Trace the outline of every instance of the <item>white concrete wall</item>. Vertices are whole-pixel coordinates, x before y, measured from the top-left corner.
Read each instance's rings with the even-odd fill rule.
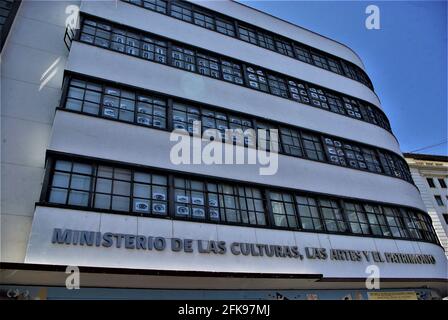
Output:
[[[188,44],[192,45],[269,69],[331,89],[366,100],[381,109],[380,101],[374,92],[366,86],[358,82],[337,74],[285,56],[221,34],[180,20],[120,1],[83,1],[80,11],[128,26],[159,35]],[[232,7],[236,4],[229,1],[221,1],[220,8],[224,10],[227,6]],[[282,21],[268,22],[270,16],[266,16],[266,22],[269,27],[273,27]],[[313,34],[318,43],[326,43],[325,38]],[[247,7],[238,5],[239,11],[246,11]],[[341,46],[334,42],[328,41],[335,47]],[[301,29],[297,28],[296,32]]]
[[[79,246],[51,243],[53,228],[134,234],[157,237],[174,238],[226,241],[228,247],[233,242],[237,242],[297,246],[301,254],[305,254],[304,247],[326,248],[328,254],[331,249],[343,249],[387,252],[415,254],[431,254],[436,258],[436,264],[425,265],[414,264],[375,263],[379,268],[381,278],[432,278],[447,279],[447,262],[442,248],[433,244],[408,241],[310,233],[208,224],[143,217],[135,217],[43,207],[37,206],[25,262],[30,263],[87,266],[193,271],[282,273],[299,274],[323,274],[324,278],[329,277],[366,279],[366,267],[373,263],[365,260],[361,262],[298,259],[271,257],[234,256],[229,252],[223,255],[215,254],[200,254],[196,249],[193,253],[171,252],[168,241],[166,250],[162,251],[135,250],[111,247]]]
[[[169,132],[141,127],[129,124],[57,110],[49,150],[101,158],[155,167],[258,183],[277,186],[281,186],[330,194],[416,207],[425,210],[417,189],[412,184],[400,179],[348,168],[283,155],[279,155],[278,170],[276,174],[271,176],[263,176],[259,174],[259,165],[197,165],[187,164],[175,165],[170,160],[170,151],[176,142],[169,141]]]
[[[45,152],[48,145],[55,108],[60,98],[63,70],[68,52],[63,42],[66,15],[65,8],[77,1],[22,1],[1,56],[1,200],[1,244],[0,261],[23,262],[34,210],[34,204],[39,198],[44,170],[44,162]]]
[[[72,45],[66,69],[76,72],[122,83],[212,105],[290,124],[381,147],[401,154],[398,142],[392,134],[379,126],[300,103],[237,85],[168,66],[148,61],[75,41]]]

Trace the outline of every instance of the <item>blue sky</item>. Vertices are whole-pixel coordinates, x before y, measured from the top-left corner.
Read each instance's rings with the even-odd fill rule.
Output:
[[[346,44],[361,56],[372,81],[403,152],[408,152],[448,140],[447,139],[447,3],[443,1],[432,2],[428,1],[384,1],[380,2],[358,1],[239,1],[243,3]],[[365,25],[365,8],[372,3],[380,8],[381,30],[366,30]],[[417,152],[419,153],[447,155],[447,143]]]

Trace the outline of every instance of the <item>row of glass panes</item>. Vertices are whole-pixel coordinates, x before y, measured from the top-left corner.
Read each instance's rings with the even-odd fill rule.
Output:
[[[387,237],[420,239],[437,242],[431,223],[428,217],[422,213],[402,208],[350,201],[344,201],[328,197],[271,190],[240,184],[212,181],[144,170],[94,163],[61,159],[54,159],[47,197],[49,203],[67,206],[85,207],[95,209],[152,216],[169,216],[194,220],[247,225],[280,227],[281,228]],[[174,207],[170,210],[169,192],[172,192],[172,203]]]
[[[269,32],[238,22],[238,32],[236,32],[235,25],[235,20],[222,17],[221,15],[185,2],[177,1],[171,1],[171,5],[170,12],[173,17],[199,26],[211,30],[233,37],[237,37],[241,40],[279,53],[299,60],[341,75],[345,76],[362,83],[372,89],[373,89],[372,83],[363,70],[352,63],[316,50],[292,40],[277,36]],[[167,1],[163,0],[121,0],[160,13],[167,14]]]
[[[147,93],[111,85],[102,84],[98,82],[72,77],[69,83],[65,105],[66,109],[142,125],[162,129],[170,128],[187,130],[189,133],[193,133],[193,121],[201,121],[202,133],[209,129],[217,129],[223,141],[226,137],[225,130],[230,129],[241,129],[244,133],[244,141],[238,141],[234,136],[234,143],[254,146],[256,138],[248,129],[277,129],[279,133],[279,152],[288,155],[332,163],[338,165],[402,178],[412,183],[412,179],[407,167],[399,157],[390,153],[343,140],[316,134],[295,128],[277,124],[258,121],[249,116],[242,116],[234,113],[218,111],[210,108],[205,108],[189,103],[173,102],[172,118],[167,120],[167,100]]]
[[[87,43],[117,51],[130,55],[165,64],[169,62],[172,66],[182,69],[247,87],[333,112],[377,125],[391,132],[390,125],[386,117],[376,108],[369,104],[302,81],[283,76],[279,76],[271,74],[262,69],[252,66],[246,66],[243,71],[243,64],[220,57],[216,55],[212,55],[175,44],[170,45],[171,54],[168,58],[168,43],[151,36],[141,34],[137,32],[129,32],[120,27],[116,27],[109,23],[104,23],[85,18],[81,29],[80,40]]]

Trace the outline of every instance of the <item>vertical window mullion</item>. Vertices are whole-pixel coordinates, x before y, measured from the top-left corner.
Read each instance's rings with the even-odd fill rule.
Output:
[[[167,187],[168,199],[168,207],[167,212],[169,217],[172,219],[175,217],[175,201],[174,182],[174,176],[173,174],[169,174],[167,178],[167,183],[168,183]]]
[[[171,12],[172,0],[166,0],[167,5],[166,8],[166,15],[171,16]]]
[[[235,19],[233,24],[235,29],[235,37],[239,39],[240,40],[242,40],[240,36],[239,28],[239,24],[237,20],[236,21]]]
[[[88,203],[87,207],[89,208],[93,208],[93,194],[96,182],[96,180],[95,178],[97,170],[96,169],[96,165],[95,163],[91,163],[91,168],[90,183],[89,190]]]
[[[265,217],[267,214],[267,226],[275,226],[275,221],[272,209],[271,199],[270,194],[270,190],[268,189],[261,189],[263,197],[264,195],[265,201]]]
[[[341,214],[341,216],[346,227],[346,231],[343,233],[350,233],[354,234],[354,232],[352,230],[348,217],[345,206],[345,201],[341,199],[337,200],[339,201],[336,201],[340,208]],[[339,227],[338,225],[338,229],[339,231]],[[336,221],[338,221],[337,219]]]
[[[95,169],[95,174],[93,178],[94,182],[92,189],[92,208],[95,208],[96,196],[96,188],[98,181],[98,171],[99,165],[97,164],[94,165]]]
[[[166,41],[166,61],[168,66],[173,66],[172,61],[172,42],[170,41]]]
[[[134,194],[133,196],[134,190],[134,174],[135,170],[133,169],[131,169],[130,185],[129,204],[129,212],[132,213],[134,212]],[[152,202],[152,175],[151,177],[151,191],[150,198]]]
[[[292,203],[294,211],[297,221],[297,228],[301,230],[303,230],[303,227],[300,214],[299,213],[298,205],[295,193],[292,193]],[[310,217],[312,222],[313,228],[315,231],[314,225],[314,221],[312,216]],[[308,206],[309,208],[309,203]]]
[[[99,116],[102,117],[103,117],[104,112],[103,108],[104,109],[103,105],[104,103],[105,90],[105,86],[104,83],[102,84],[101,85],[101,92],[99,104]]]
[[[66,195],[65,205],[68,205],[69,200],[71,191],[71,184],[73,172],[73,164],[74,166],[73,160],[70,160],[71,166],[69,176],[68,186],[67,191],[67,197]]]
[[[204,215],[206,221],[212,221],[211,217],[210,219],[209,204],[209,196],[208,187],[208,183],[205,179],[203,182],[204,206],[205,213]]]
[[[167,101],[167,105],[166,116],[167,117],[166,122],[167,130],[169,131],[173,131],[174,126],[173,119],[173,99],[171,98],[169,98],[165,101]],[[153,115],[154,113],[154,105],[153,107]]]
[[[323,214],[322,209],[321,203],[319,198],[315,198],[316,208],[318,213],[319,219],[321,223],[323,231],[328,231],[326,223],[326,221]],[[337,227],[336,229],[339,230],[339,226],[336,219],[336,216],[334,216],[335,222],[335,223]],[[313,220],[313,224],[314,226],[314,222]],[[334,212],[332,212],[333,214],[334,215]]]
[[[372,224],[369,219],[369,214],[366,209],[365,206],[365,204],[361,203],[359,203],[359,205],[361,209],[363,214],[364,214],[367,221],[368,228],[369,230],[369,234],[372,235],[376,235],[374,234]],[[375,212],[374,206],[373,205],[369,205],[372,207],[373,211],[373,213],[369,213],[374,215],[377,221],[379,227],[380,227],[378,218]]]
[[[68,94],[72,77],[70,74],[69,76],[65,76],[62,88],[62,95],[59,103],[59,107],[65,108],[67,102]]]
[[[51,191],[51,187],[54,175],[55,167],[55,162],[53,158],[49,157],[46,162],[46,168],[44,177],[43,181],[43,185],[40,196],[40,202],[46,202],[49,200],[49,196]]]

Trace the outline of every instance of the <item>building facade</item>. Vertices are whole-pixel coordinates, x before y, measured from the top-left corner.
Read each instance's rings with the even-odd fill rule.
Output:
[[[33,285],[32,295],[42,297],[142,296],[156,298],[167,297],[309,298],[373,298],[378,292],[424,298],[446,296],[447,261],[392,129],[359,56],[345,45],[233,1],[118,0],[114,1],[23,1],[18,8],[2,51],[2,172],[1,233],[2,290],[15,285],[19,291]],[[279,139],[277,172],[268,176],[260,174],[267,164],[193,164],[172,162],[172,151],[178,142],[169,138],[174,129],[183,130],[193,145],[192,153],[211,145],[249,153],[262,138],[247,133],[242,140],[220,142],[226,129],[269,129],[263,140]],[[79,268],[82,289],[70,291],[64,290],[67,266]],[[197,137],[193,121],[201,121],[200,131],[216,128],[218,135],[213,142]],[[366,278],[373,284],[380,278],[380,289],[366,288]]]
[[[404,156],[409,165],[413,179],[420,192],[427,211],[431,217],[433,225],[440,242],[444,248],[448,256],[448,193],[447,189],[448,167],[448,157],[432,155],[405,153]]]

